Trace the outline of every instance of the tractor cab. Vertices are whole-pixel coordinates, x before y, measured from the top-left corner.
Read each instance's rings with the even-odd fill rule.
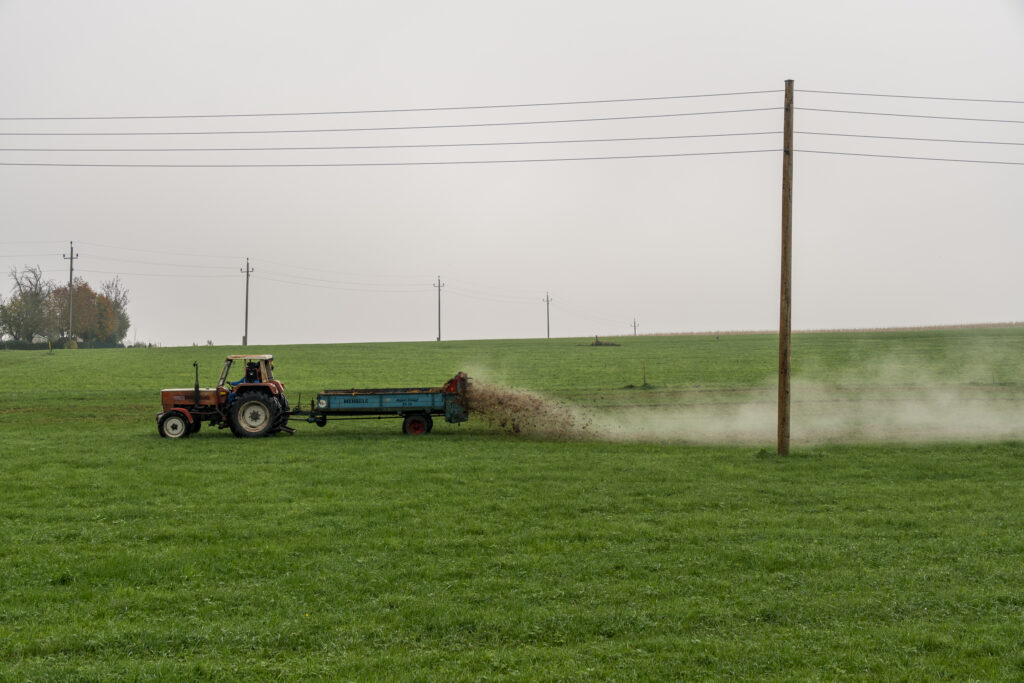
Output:
[[[274,383],[273,372],[273,356],[269,354],[261,354],[257,355],[227,355],[217,386],[218,389],[226,389],[230,392],[235,392],[250,387],[247,385],[265,385]],[[241,371],[236,371],[238,378],[230,382],[233,367],[241,366]]]

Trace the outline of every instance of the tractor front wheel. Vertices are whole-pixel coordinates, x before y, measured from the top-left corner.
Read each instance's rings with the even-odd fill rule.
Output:
[[[193,429],[185,415],[176,411],[171,411],[162,417],[158,425],[160,436],[167,438],[181,439],[189,437],[192,433]]]
[[[278,419],[279,407],[275,399],[266,394],[255,392],[248,392],[239,396],[232,402],[229,415],[231,429],[235,436],[252,438],[265,436],[270,433]]]

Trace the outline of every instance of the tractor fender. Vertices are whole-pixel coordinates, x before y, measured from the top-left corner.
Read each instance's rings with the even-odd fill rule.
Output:
[[[161,413],[157,415],[157,422],[159,423],[162,418],[169,413],[173,412],[177,412],[183,414],[188,421],[191,426],[195,421],[193,417],[187,409],[176,407],[169,410]]]

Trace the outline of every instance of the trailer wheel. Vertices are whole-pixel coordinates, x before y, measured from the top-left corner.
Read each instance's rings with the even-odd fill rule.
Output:
[[[413,435],[422,435],[430,432],[429,416],[418,414],[406,416],[403,422],[402,430],[404,434]]]
[[[177,439],[186,438],[192,434],[192,427],[189,423],[187,418],[181,413],[176,411],[170,411],[159,422],[158,429],[161,437]]]
[[[252,438],[264,436],[271,432],[277,420],[279,408],[277,402],[268,395],[257,392],[246,392],[235,399],[231,405],[230,416],[230,426],[235,436]]]
[[[316,418],[315,422],[316,426],[321,427],[325,427],[327,423],[327,419],[326,416],[321,415]]]

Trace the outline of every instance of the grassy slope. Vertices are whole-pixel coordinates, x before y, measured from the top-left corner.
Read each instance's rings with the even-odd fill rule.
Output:
[[[716,677],[1013,678],[1023,676],[1024,542],[1019,529],[1024,450],[1020,443],[829,446],[782,460],[737,447],[549,442],[506,438],[473,423],[415,440],[401,437],[394,422],[360,422],[260,441],[238,440],[214,431],[177,444],[155,437],[157,388],[190,385],[190,360],[201,360],[205,385],[212,381],[225,348],[0,353],[0,371],[9,390],[0,401],[0,586],[0,677],[216,676],[394,678],[641,678]],[[623,347],[590,349],[584,340],[467,342],[276,348],[278,370],[293,392],[343,386],[436,384],[461,368],[576,401],[598,405],[690,399],[684,390],[770,388],[775,345],[771,337],[622,339]],[[886,380],[930,376],[999,387],[1019,383],[1022,333],[1015,330],[798,336],[794,366],[817,381],[848,382],[871,375],[865,368],[884,357]],[[642,359],[656,390],[635,391]]]

